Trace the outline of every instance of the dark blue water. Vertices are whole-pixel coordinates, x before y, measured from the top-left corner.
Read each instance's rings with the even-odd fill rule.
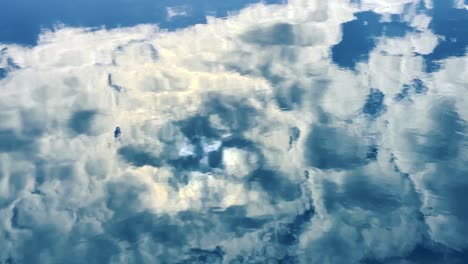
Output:
[[[359,61],[367,61],[370,52],[372,51],[376,44],[376,38],[383,36],[390,37],[403,37],[407,32],[411,32],[413,29],[404,22],[400,21],[400,17],[394,15],[391,22],[380,22],[382,16],[371,11],[356,13],[356,20],[353,20],[344,24],[342,28],[343,32],[343,37],[341,42],[332,48],[332,60],[341,67],[353,69]]]
[[[442,59],[452,56],[462,56],[466,53],[466,49],[468,44],[468,14],[467,10],[453,8],[453,1],[448,1],[438,0],[434,2],[434,8],[430,12],[432,19],[430,26],[430,28],[434,33],[443,37],[439,44],[432,53],[425,56],[425,58],[427,65],[427,71],[433,71],[439,69],[439,65],[437,62]],[[466,0],[464,4],[468,4]]]

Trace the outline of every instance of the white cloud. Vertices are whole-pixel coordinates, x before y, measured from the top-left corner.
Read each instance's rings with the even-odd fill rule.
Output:
[[[403,14],[405,10],[405,6],[410,5],[416,5],[420,2],[417,0],[363,0],[361,1],[360,2],[361,8],[365,10],[371,10],[377,13],[384,14],[399,14],[397,15]]]
[[[464,3],[466,2],[463,0],[454,0],[454,7],[458,9],[464,9],[468,10],[468,5]]]
[[[431,19],[431,17],[424,14],[419,14],[415,16],[414,16],[410,23],[411,26],[420,30],[424,30],[427,29],[430,23]]]
[[[411,42],[413,45],[414,51],[420,54],[427,55],[427,54],[431,54],[436,46],[437,46],[438,42],[437,35],[436,37],[433,33],[429,32],[430,33],[424,33],[416,35],[411,37]]]
[[[167,19],[170,20],[174,17],[181,16],[188,16],[188,7],[186,6],[174,6],[172,7],[167,7],[166,9],[167,15]]]

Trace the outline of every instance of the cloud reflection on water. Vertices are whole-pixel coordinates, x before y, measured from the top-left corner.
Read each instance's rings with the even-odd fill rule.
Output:
[[[2,43],[0,61],[0,153],[1,182],[0,223],[0,260],[7,263],[384,263],[462,263],[467,260],[468,209],[463,201],[467,187],[467,78],[466,40],[460,28],[449,32],[437,27],[437,8],[445,8],[466,18],[466,10],[438,6],[438,2],[422,7],[420,1],[311,1],[290,1],[287,5],[253,5],[226,19],[209,18],[208,23],[172,32],[162,31],[151,25],[96,30],[66,27],[42,34],[38,45],[31,47]],[[447,44],[445,37],[456,37],[457,44]],[[118,139],[114,138],[115,127],[121,128]]]

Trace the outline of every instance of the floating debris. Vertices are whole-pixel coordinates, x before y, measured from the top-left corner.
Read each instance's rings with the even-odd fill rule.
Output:
[[[114,133],[114,138],[116,139],[120,139],[121,134],[121,130],[120,127],[116,127]]]

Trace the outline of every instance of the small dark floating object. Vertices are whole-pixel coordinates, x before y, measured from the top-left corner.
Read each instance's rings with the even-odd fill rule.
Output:
[[[386,106],[384,104],[384,100],[385,96],[383,92],[382,92],[378,89],[371,88],[366,102],[363,109],[363,112],[375,118],[376,117],[380,116],[380,114],[386,110]]]
[[[121,131],[120,127],[116,127],[114,133],[114,138],[118,139],[118,137],[119,139],[121,135]]]

